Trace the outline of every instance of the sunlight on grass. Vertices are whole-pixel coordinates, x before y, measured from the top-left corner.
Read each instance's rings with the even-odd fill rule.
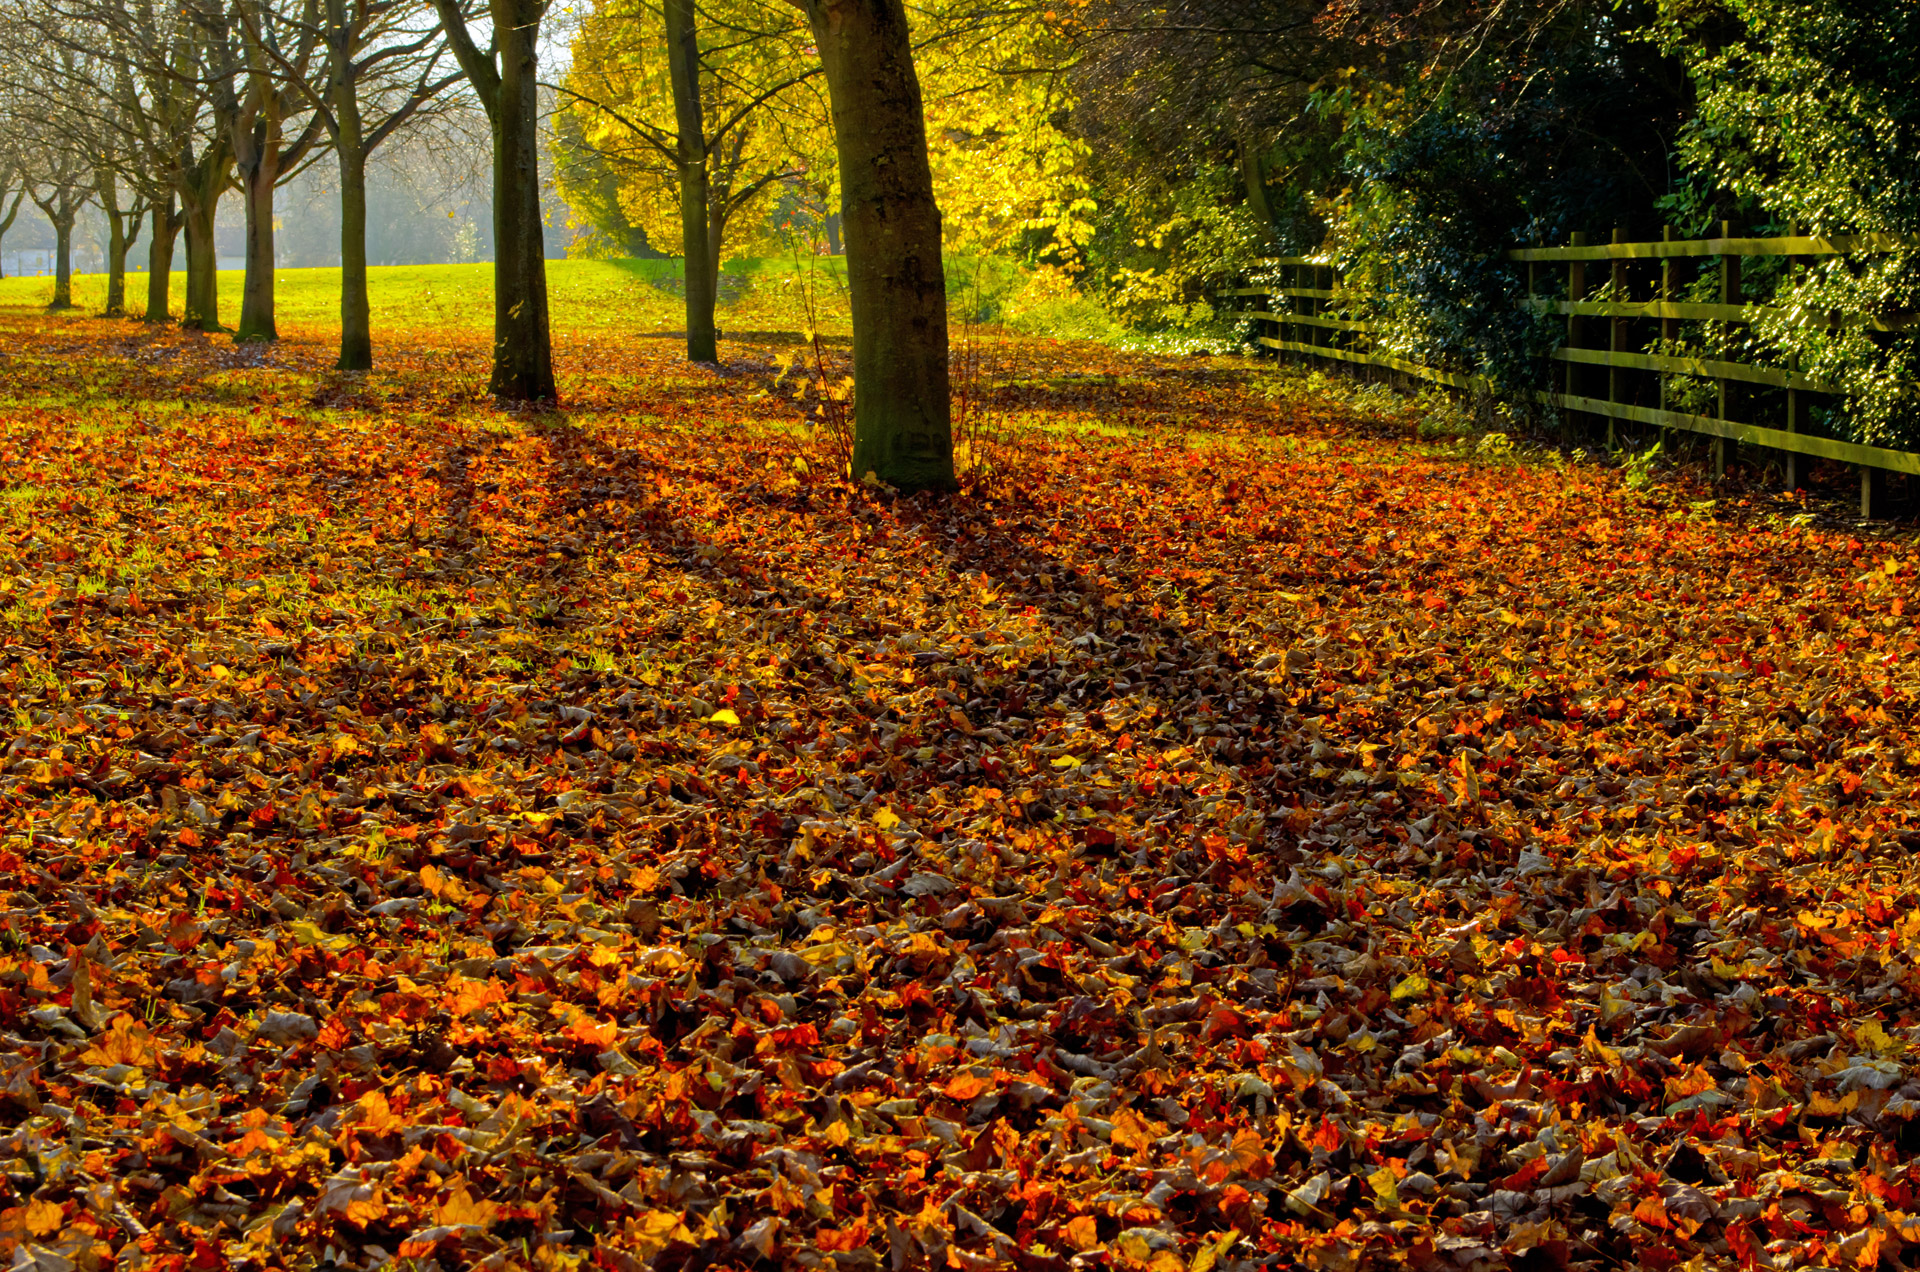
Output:
[[[559,341],[576,334],[619,331],[670,336],[685,326],[678,260],[560,261],[547,262],[553,328]],[[796,338],[809,328],[805,292],[814,291],[822,331],[828,334],[845,334],[848,318],[841,261],[819,263],[809,279],[807,265],[780,259],[735,259],[723,265],[720,314],[722,331],[779,332]],[[486,331],[493,321],[491,263],[371,267],[369,282],[375,335],[424,329]],[[283,269],[276,273],[276,318],[285,327],[338,327],[340,269]],[[45,276],[0,279],[0,307],[41,308],[52,298],[52,279]],[[78,275],[73,279],[74,319],[97,314],[105,305],[105,275]],[[237,321],[244,277],[240,271],[219,273],[222,322],[230,326]],[[132,311],[145,308],[145,272],[128,275],[126,292]],[[185,273],[174,273],[171,303],[176,316],[184,296]]]

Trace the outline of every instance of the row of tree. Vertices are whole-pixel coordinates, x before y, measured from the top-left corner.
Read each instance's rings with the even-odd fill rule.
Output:
[[[274,340],[274,192],[324,153],[336,160],[343,217],[342,369],[370,368],[372,347],[365,278],[365,201],[368,158],[405,125],[429,111],[458,80],[434,15],[415,4],[381,0],[132,0],[12,0],[1,14],[11,182],[31,192],[53,227],[58,242],[54,305],[70,304],[70,245],[75,219],[86,202],[96,202],[108,225],[108,314],[125,313],[126,261],[145,228],[148,270],[147,320],[168,321],[170,275],[183,235],[187,281],[182,324],[194,330],[220,329],[213,218],[222,195],[238,189],[245,212],[245,276],[237,339]]]
[[[174,246],[185,235],[187,327],[219,328],[212,218],[222,193],[238,189],[246,218],[245,279],[236,339],[274,340],[274,191],[325,153],[339,166],[342,279],[340,368],[368,369],[373,354],[366,274],[366,168],[371,153],[457,93],[485,113],[491,135],[495,306],[492,394],[504,401],[554,401],[539,168],[543,149],[540,53],[549,0],[7,0],[4,11],[6,111],[14,144],[9,180],[42,207],[60,239],[55,305],[70,303],[69,242],[80,206],[96,200],[109,223],[109,312],[124,312],[126,261],[144,222],[148,235],[148,320],[166,320]],[[657,16],[674,113],[671,131],[635,119],[634,136],[670,152],[682,194],[691,358],[714,358],[713,304],[719,240],[728,214],[792,167],[713,190],[709,165],[741,154],[749,123],[789,90],[818,79],[829,107],[855,329],[855,467],[909,490],[953,485],[948,402],[945,274],[914,43],[902,0],[794,0],[791,12],[771,4],[727,9],[721,39],[704,43],[695,0],[666,0]],[[725,87],[721,46],[750,49],[759,66],[776,65],[775,82],[723,117],[709,117],[704,102]],[[637,25],[654,16],[641,9],[623,16]]]

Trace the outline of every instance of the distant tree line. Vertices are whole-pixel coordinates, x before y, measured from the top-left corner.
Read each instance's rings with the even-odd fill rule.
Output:
[[[383,144],[457,99],[479,108],[490,132],[496,330],[490,391],[503,402],[555,401],[541,204],[542,30],[552,0],[6,0],[0,5],[7,154],[0,175],[14,205],[22,192],[44,212],[58,239],[54,308],[71,306],[71,237],[80,208],[92,201],[109,221],[108,313],[125,313],[126,260],[145,231],[148,256],[147,322],[168,322],[171,261],[184,238],[186,292],[182,325],[207,332],[220,329],[213,211],[226,191],[238,191],[246,217],[245,271],[236,340],[275,340],[275,190],[327,157],[337,167],[342,271],[340,369],[365,370],[374,360],[367,282],[367,161]],[[667,142],[682,187],[690,294],[704,323],[690,323],[690,356],[712,358],[711,284],[722,218],[712,216],[708,162],[740,162],[751,117],[786,89],[818,78],[828,107],[855,313],[855,467],[906,490],[954,486],[948,395],[945,273],[913,34],[901,0],[803,0],[714,11],[720,41],[702,44],[703,12],[690,0],[669,0],[657,14],[674,108],[671,131],[641,124],[636,138]],[[756,50],[742,61],[775,67],[773,87],[740,89],[715,65],[719,44]],[[717,197],[736,207],[776,173],[747,178],[726,170]],[[747,98],[723,113],[704,110],[707,93],[719,82]],[[657,15],[641,8],[624,20],[644,25]],[[959,12],[954,30],[984,19]]]

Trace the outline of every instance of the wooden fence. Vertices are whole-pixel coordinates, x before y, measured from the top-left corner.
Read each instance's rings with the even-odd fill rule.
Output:
[[[1884,502],[1886,472],[1920,474],[1920,454],[1850,442],[1823,435],[1811,428],[1814,401],[1838,388],[1786,368],[1739,360],[1728,351],[1727,325],[1744,325],[1776,310],[1744,300],[1742,260],[1784,256],[1788,268],[1813,257],[1875,253],[1920,247],[1920,240],[1888,235],[1740,237],[1724,226],[1720,238],[1676,240],[1669,229],[1659,242],[1628,242],[1618,230],[1609,244],[1590,244],[1577,233],[1568,246],[1515,249],[1506,258],[1526,271],[1528,306],[1535,313],[1565,316],[1564,342],[1551,352],[1553,389],[1535,394],[1540,402],[1606,422],[1610,444],[1616,421],[1685,431],[1713,437],[1716,478],[1724,473],[1727,442],[1746,443],[1778,451],[1789,489],[1800,483],[1802,455],[1856,465],[1861,475],[1861,513],[1871,517]],[[1373,351],[1372,324],[1338,316],[1337,272],[1325,258],[1298,256],[1267,261],[1279,273],[1278,285],[1234,287],[1219,293],[1242,304],[1284,298],[1246,314],[1257,323],[1256,344],[1275,352],[1386,369],[1465,390],[1486,386],[1484,379]],[[1715,261],[1718,301],[1681,301],[1683,262]],[[1656,333],[1668,350],[1678,341],[1682,324],[1707,323],[1703,344],[1723,351],[1722,357],[1688,357],[1648,349]],[[1681,377],[1712,383],[1714,403],[1711,413],[1672,409]],[[1836,315],[1833,321],[1853,321],[1880,331],[1902,330],[1916,315]],[[1565,299],[1543,297],[1545,270],[1565,268]],[[1607,277],[1597,288],[1589,272],[1603,266]]]

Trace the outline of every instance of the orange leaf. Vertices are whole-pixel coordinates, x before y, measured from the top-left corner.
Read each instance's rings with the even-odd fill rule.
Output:
[[[1059,1238],[1062,1243],[1080,1251],[1088,1250],[1099,1243],[1096,1220],[1093,1215],[1081,1214],[1060,1227]]]
[[[611,1049],[618,1040],[619,1028],[614,1023],[601,1021],[582,1013],[574,1016],[564,1031],[567,1036],[585,1045],[604,1051]]]
[[[1664,1200],[1657,1195],[1645,1198],[1634,1209],[1632,1217],[1647,1226],[1661,1230],[1668,1230],[1672,1225],[1665,1208]]]
[[[41,1199],[29,1201],[22,1210],[20,1218],[21,1227],[31,1236],[42,1237],[52,1235],[64,1226],[64,1210],[60,1204],[49,1200]]]
[[[1112,1144],[1117,1148],[1143,1150],[1158,1137],[1156,1126],[1123,1106],[1114,1113],[1113,1120]]]
[[[483,981],[455,978],[451,984],[448,1000],[448,1010],[457,1017],[464,1017],[475,1013],[491,1005],[504,1004],[508,997],[505,988],[496,981]]]
[[[449,1226],[469,1226],[483,1228],[490,1227],[497,1219],[500,1208],[497,1204],[474,1198],[465,1186],[459,1188],[437,1208],[434,1215],[436,1223]]]
[[[107,1032],[80,1056],[81,1063],[92,1066],[109,1067],[122,1064],[142,1068],[151,1067],[157,1054],[147,1029],[130,1015],[122,1013],[111,1022]]]
[[[377,1089],[362,1095],[357,1103],[364,1113],[358,1125],[361,1130],[370,1135],[378,1136],[400,1131],[406,1124],[404,1119],[393,1113],[387,1096]]]
[[[990,1084],[988,1080],[970,1073],[963,1073],[952,1079],[943,1089],[948,1096],[958,1101],[968,1102],[974,1099],[989,1088]]]

